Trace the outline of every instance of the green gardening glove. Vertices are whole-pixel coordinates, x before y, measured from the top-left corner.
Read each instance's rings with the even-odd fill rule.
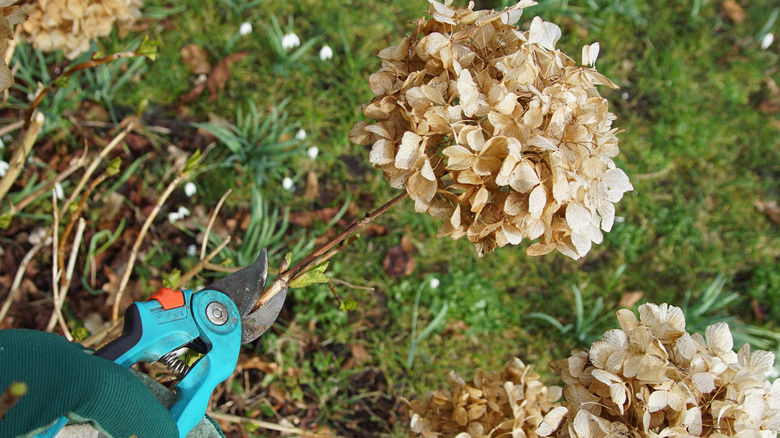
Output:
[[[64,416],[77,421],[88,421],[97,429],[110,436],[120,438],[135,435],[139,438],[150,437],[178,437],[177,426],[171,414],[131,372],[112,362],[86,353],[82,347],[54,334],[30,330],[0,330],[0,393],[15,381],[27,383],[28,390],[0,421],[0,437],[14,437],[40,431]]]

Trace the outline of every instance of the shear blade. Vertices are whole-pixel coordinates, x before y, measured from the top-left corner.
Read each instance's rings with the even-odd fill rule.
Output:
[[[286,290],[278,294],[267,303],[253,312],[251,312],[264,290],[268,273],[268,258],[266,249],[263,249],[258,257],[252,264],[221,279],[205,288],[225,293],[235,303],[241,317],[242,327],[242,343],[247,343],[256,339],[268,329],[278,317],[286,297]]]

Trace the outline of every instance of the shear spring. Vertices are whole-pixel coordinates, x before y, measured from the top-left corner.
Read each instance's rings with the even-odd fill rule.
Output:
[[[177,356],[176,351],[172,351],[163,356],[160,360],[166,367],[174,373],[180,378],[182,378],[190,371],[190,367],[183,361]]]

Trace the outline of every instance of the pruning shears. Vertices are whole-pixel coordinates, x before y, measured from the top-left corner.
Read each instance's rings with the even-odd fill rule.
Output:
[[[196,292],[190,289],[178,291],[167,288],[160,289],[145,302],[135,302],[126,309],[122,335],[96,352],[97,356],[110,360],[126,368],[140,361],[151,363],[160,361],[178,374],[179,380],[174,388],[176,400],[170,410],[177,424],[180,437],[184,437],[204,418],[210,397],[216,386],[231,375],[236,366],[241,345],[257,339],[276,321],[286,297],[286,289],[259,308],[253,309],[264,289],[268,273],[268,254],[264,248],[254,263]],[[177,357],[184,346],[202,355],[195,364],[189,365]],[[54,436],[67,421],[64,417],[39,437]]]

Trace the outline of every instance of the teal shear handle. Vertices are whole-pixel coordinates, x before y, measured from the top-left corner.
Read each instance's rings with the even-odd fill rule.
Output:
[[[193,294],[192,290],[176,291],[165,288],[160,290],[146,302],[136,302],[126,310],[123,332],[121,336],[96,352],[97,356],[110,360],[126,368],[140,361],[151,363],[160,360],[179,375],[180,379],[174,388],[175,402],[170,410],[177,424],[180,437],[184,437],[204,418],[213,389],[231,375],[237,362],[241,343],[241,317],[233,300],[223,293],[213,290],[204,290]],[[202,354],[196,363],[190,366],[176,357],[176,350],[186,347]],[[61,420],[39,437],[54,436],[66,422]]]

